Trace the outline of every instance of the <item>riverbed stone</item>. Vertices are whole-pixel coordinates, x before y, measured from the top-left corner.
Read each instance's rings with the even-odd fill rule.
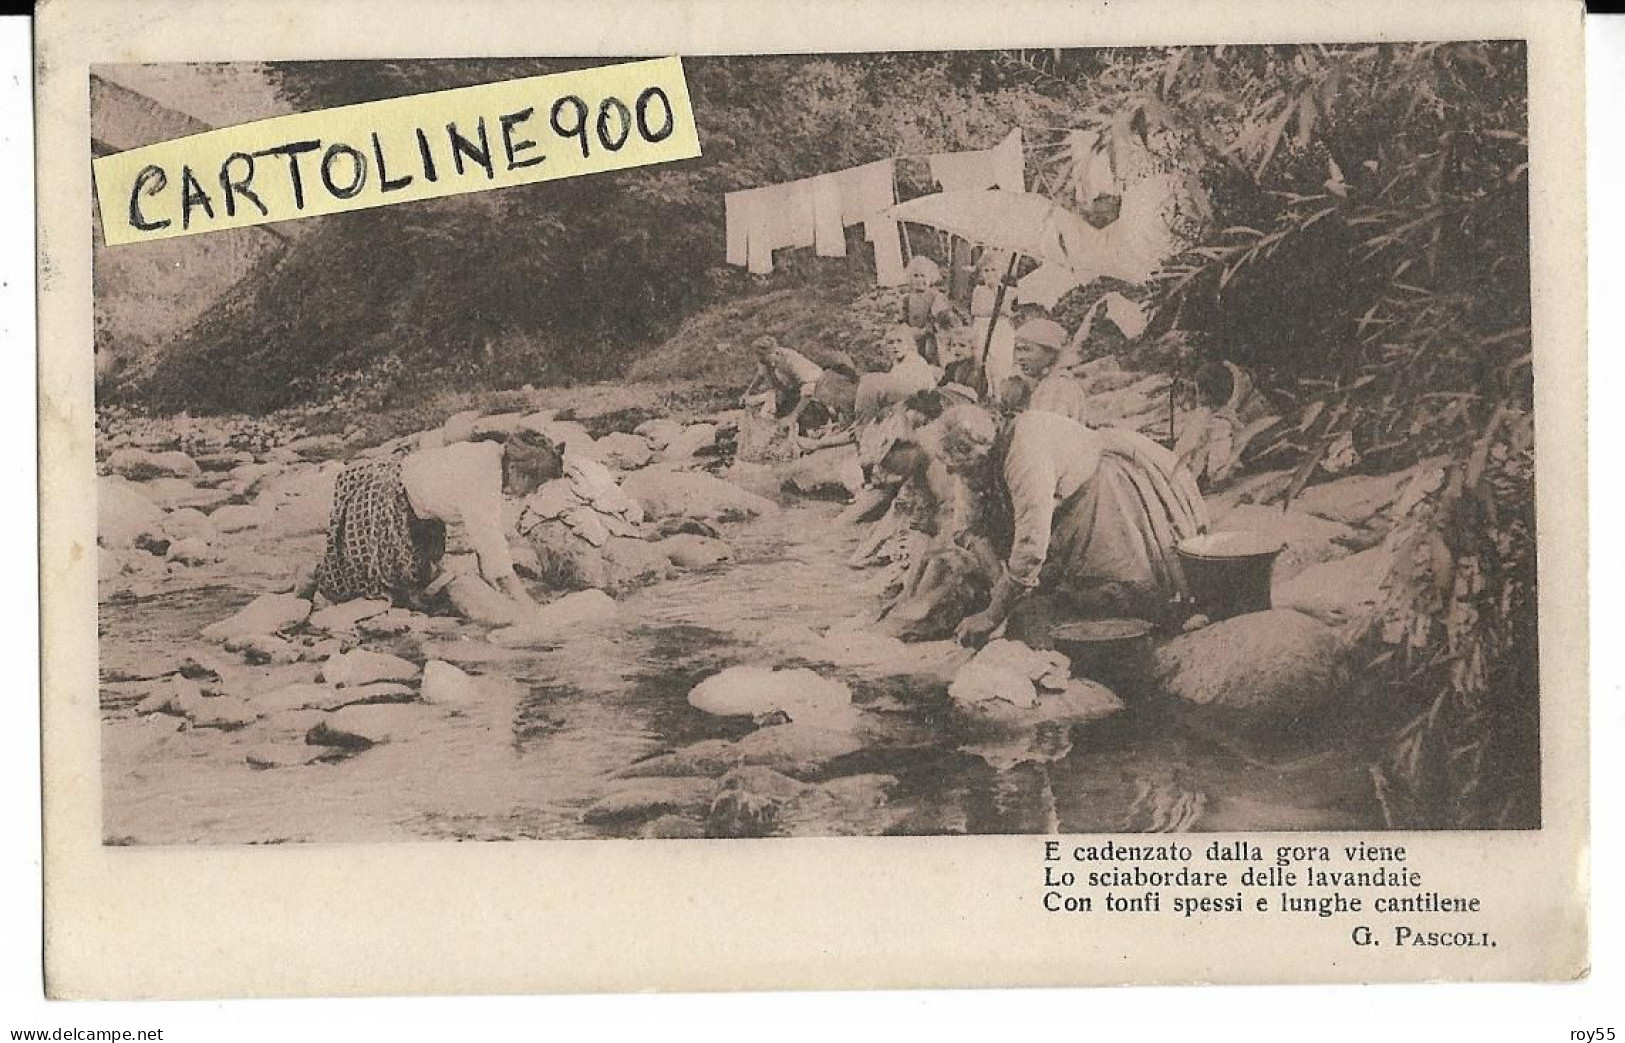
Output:
[[[863,748],[863,741],[849,732],[795,722],[761,728],[740,739],[734,746],[742,764],[763,765],[789,775],[800,777],[815,774],[823,769],[829,762]]]
[[[356,599],[314,611],[307,624],[313,629],[329,632],[345,632],[354,630],[360,621],[382,614],[391,608],[390,601],[381,599]]]
[[[298,767],[317,763],[334,757],[334,748],[312,745],[298,740],[284,740],[277,742],[260,743],[248,749],[244,756],[245,763],[251,768],[265,770]]]
[[[98,543],[109,548],[126,549],[135,547],[139,536],[161,537],[164,511],[141,491],[136,484],[122,477],[114,476],[98,478],[97,487]]]
[[[423,707],[406,704],[370,704],[346,706],[333,711],[307,733],[307,742],[316,745],[328,745],[349,748],[361,748],[382,743],[402,741],[423,732],[426,725]]]
[[[653,544],[654,549],[665,556],[675,566],[689,569],[710,567],[733,559],[733,550],[724,540],[688,533],[680,533],[663,539]]]
[[[450,663],[443,661],[433,660],[425,664],[421,689],[422,700],[431,704],[459,708],[477,705],[482,702],[482,688],[478,679],[466,673]]]
[[[1394,554],[1390,548],[1378,546],[1342,559],[1310,566],[1289,580],[1276,584],[1272,592],[1272,605],[1277,608],[1295,610],[1331,626],[1343,626],[1367,617],[1382,599],[1384,584],[1394,563]]]
[[[271,664],[280,665],[296,663],[302,658],[304,650],[298,645],[281,637],[270,634],[233,635],[226,639],[223,646],[226,650],[239,653],[249,665],[260,665]]]
[[[1198,719],[1232,730],[1279,730],[1289,726],[1312,725],[1315,716],[1332,707],[1344,687],[1343,650],[1336,630],[1302,613],[1286,608],[1234,617],[1170,640],[1154,652],[1154,678],[1159,687]]]
[[[133,480],[142,481],[165,477],[189,478],[197,476],[202,472],[197,463],[185,453],[177,450],[157,452],[132,447],[117,450],[110,455],[105,465],[109,472]]]
[[[217,728],[223,730],[237,730],[255,722],[260,714],[245,700],[232,696],[203,697],[189,703],[186,712],[187,719],[197,728]]]
[[[209,516],[196,508],[189,507],[166,513],[160,524],[161,533],[173,541],[180,541],[188,539],[201,539],[205,545],[217,537],[217,531]]]
[[[705,824],[696,818],[673,814],[665,814],[657,817],[644,824],[638,831],[639,836],[646,839],[700,839],[705,837]]]
[[[690,691],[687,701],[698,710],[720,716],[757,716],[782,711],[794,722],[826,724],[848,723],[853,715],[851,690],[845,683],[825,678],[807,668],[780,670],[741,665],[727,668],[703,680]]]
[[[634,429],[633,433],[643,438],[654,450],[663,450],[684,431],[684,425],[668,418],[654,418],[638,424]]]
[[[364,649],[357,649],[332,658],[323,664],[320,679],[326,683],[342,688],[365,685],[381,681],[407,681],[415,679],[420,671],[417,665],[401,657]]]
[[[703,778],[662,777],[620,780],[612,785],[609,791],[582,813],[582,822],[591,825],[618,825],[638,823],[661,815],[674,814],[700,815],[707,813],[716,787],[712,780]]]
[[[229,534],[250,530],[265,524],[269,517],[268,512],[259,506],[243,504],[225,504],[216,508],[208,517],[215,531],[221,534]]]
[[[767,767],[756,765],[733,769],[722,779],[708,811],[705,830],[709,838],[742,838],[771,836],[779,830],[781,812],[787,804],[814,787]]]
[[[597,458],[607,466],[620,470],[634,470],[648,464],[654,454],[649,442],[639,435],[620,432],[611,432],[595,442]]]
[[[740,764],[742,756],[735,743],[724,739],[708,739],[662,754],[636,762],[617,772],[617,777],[628,778],[644,777],[719,776]]]
[[[719,429],[718,425],[709,423],[695,423],[685,427],[671,438],[663,448],[661,458],[668,461],[685,461],[716,444]]]
[[[276,633],[292,629],[307,619],[311,611],[311,604],[308,600],[287,594],[266,594],[255,599],[234,615],[203,628],[201,634],[205,639],[222,642],[231,637]]]

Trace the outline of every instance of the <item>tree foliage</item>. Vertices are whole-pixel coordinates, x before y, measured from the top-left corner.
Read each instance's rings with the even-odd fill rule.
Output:
[[[1392,45],[1179,48],[1105,55],[1082,120],[1112,149],[1133,140],[1184,172],[1205,229],[1191,250],[1165,269],[1150,295],[1161,328],[1192,334],[1200,352],[1252,365],[1293,411],[1278,456],[1295,465],[1288,501],[1317,475],[1359,467],[1385,469],[1444,453],[1446,468],[1417,477],[1392,540],[1398,552],[1385,603],[1364,634],[1373,688],[1398,695],[1413,713],[1373,770],[1383,808],[1394,826],[1538,825],[1538,736],[1526,71],[1520,43],[1469,42]],[[1010,59],[1037,77],[1070,74],[1042,52]]]

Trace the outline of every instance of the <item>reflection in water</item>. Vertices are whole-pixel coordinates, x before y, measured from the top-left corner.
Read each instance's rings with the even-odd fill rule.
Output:
[[[264,734],[185,730],[110,708],[105,747],[107,836],[144,843],[556,838],[638,834],[638,817],[588,826],[582,813],[621,784],[631,765],[707,740],[736,740],[755,729],[748,719],[714,717],[691,708],[685,697],[697,682],[731,665],[806,666],[852,687],[860,743],[802,776],[803,783],[888,775],[895,783],[830,788],[780,823],[782,830],[802,835],[1212,831],[1369,828],[1381,823],[1356,751],[1337,750],[1285,768],[1253,763],[1219,742],[1194,734],[1142,698],[1114,717],[1071,729],[1055,727],[1022,738],[1018,759],[998,770],[1009,750],[986,757],[956,731],[944,690],[956,664],[950,653],[917,648],[906,661],[838,653],[818,636],[873,606],[880,577],[843,566],[855,533],[834,523],[835,505],[811,503],[730,532],[736,561],[659,583],[625,597],[613,624],[561,634],[552,648],[502,651],[467,636],[393,648],[419,660],[441,654],[486,679],[491,703],[452,715],[426,709],[422,730],[339,763],[263,772],[246,768],[243,753]],[[195,642],[196,630],[247,601],[246,592],[217,588],[102,606],[104,667]],[[675,798],[661,821],[703,829],[705,813]]]

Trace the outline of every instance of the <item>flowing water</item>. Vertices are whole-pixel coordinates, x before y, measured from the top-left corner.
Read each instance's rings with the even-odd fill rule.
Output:
[[[803,501],[770,518],[729,528],[735,560],[645,587],[621,599],[613,623],[564,631],[549,648],[511,649],[490,644],[479,630],[371,647],[454,662],[482,677],[490,701],[459,715],[423,706],[419,728],[343,761],[271,770],[251,769],[243,757],[278,725],[266,720],[237,732],[179,728],[175,717],[134,717],[127,703],[104,692],[104,822],[109,843],[254,843],[453,839],[499,840],[637,835],[639,821],[602,821],[584,813],[625,782],[616,775],[636,762],[706,739],[736,739],[755,728],[749,721],[702,714],[685,699],[695,683],[730,665],[807,666],[852,687],[863,743],[819,768],[813,782],[879,774],[895,778],[881,809],[831,800],[795,822],[796,834],[1099,832],[1371,828],[1381,825],[1364,767],[1345,749],[1300,756],[1295,762],[1259,763],[1222,742],[1187,731],[1173,715],[1138,697],[1117,715],[1079,726],[1024,761],[994,767],[956,732],[945,695],[947,682],[965,654],[942,643],[910,647],[874,645],[846,627],[877,604],[884,577],[843,564],[859,533],[835,521],[836,505]],[[258,592],[228,584],[103,603],[101,620],[104,663],[197,645],[197,629],[230,613]],[[308,726],[308,715],[288,721],[286,741]],[[855,640],[831,643],[820,635],[831,628]]]

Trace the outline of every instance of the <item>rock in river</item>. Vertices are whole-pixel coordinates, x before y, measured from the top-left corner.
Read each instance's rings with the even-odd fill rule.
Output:
[[[97,485],[98,543],[109,548],[131,548],[140,536],[161,537],[164,512],[143,493],[135,483],[117,476],[100,478]]]
[[[1277,609],[1238,616],[1171,640],[1154,653],[1156,680],[1168,694],[1181,701],[1187,711],[1228,731],[1260,729],[1273,732],[1291,725],[1307,724],[1315,714],[1330,707],[1341,688],[1342,647],[1335,630],[1297,611]]]
[[[322,666],[321,681],[340,687],[357,686],[382,681],[408,681],[417,677],[419,670],[411,661],[395,656],[363,649],[358,649],[331,658]]]
[[[792,721],[810,724],[846,724],[852,720],[851,689],[841,682],[827,679],[809,669],[778,670],[747,666],[728,667],[697,685],[689,693],[688,702],[704,712],[722,716],[757,716],[783,711]]]
[[[309,619],[309,625],[315,629],[330,632],[344,632],[354,630],[360,621],[380,614],[389,610],[391,606],[390,601],[379,599],[356,599],[315,611]]]
[[[190,478],[201,474],[201,469],[191,457],[181,451],[153,452],[137,448],[123,448],[112,453],[105,464],[109,472],[134,480],[146,480],[164,477]]]
[[[465,707],[481,703],[481,688],[477,679],[447,662],[435,660],[425,664],[421,692],[424,702],[451,707]]]
[[[231,637],[271,634],[291,629],[304,621],[311,613],[311,603],[306,600],[289,594],[267,594],[255,599],[234,615],[204,628],[201,633],[205,639],[222,642]]]
[[[703,814],[708,810],[715,787],[713,780],[702,778],[638,778],[618,782],[609,791],[582,814],[582,822],[591,825],[608,825],[633,823],[668,814]]]
[[[687,533],[680,533],[661,540],[654,544],[654,549],[666,556],[673,565],[683,568],[703,568],[732,560],[733,554],[731,547],[723,540]]]

